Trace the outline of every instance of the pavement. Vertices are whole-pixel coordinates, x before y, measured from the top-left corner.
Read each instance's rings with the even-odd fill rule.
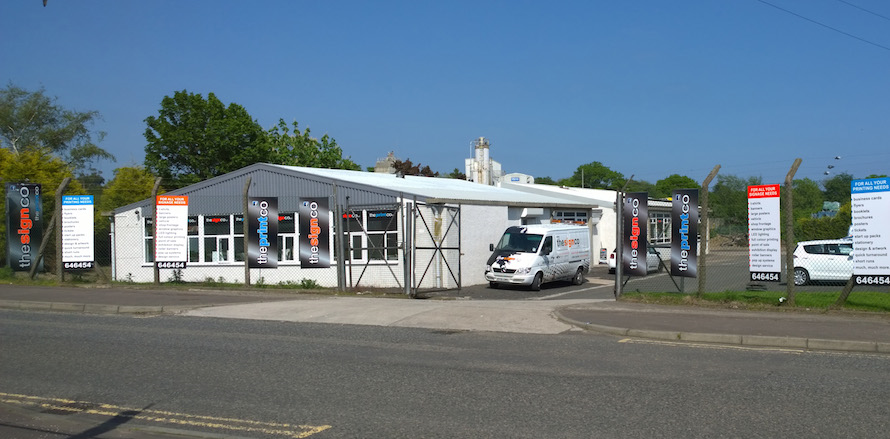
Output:
[[[543,334],[557,334],[569,331],[585,330],[623,337],[694,343],[710,343],[790,349],[890,353],[890,315],[874,313],[771,311],[756,311],[655,305],[609,300],[516,300],[432,299],[420,300],[351,296],[328,296],[266,290],[262,291],[212,290],[203,289],[171,290],[139,289],[120,287],[55,287],[0,285],[0,308],[35,311],[144,315],[169,314],[204,317],[421,328],[456,331],[489,331]]]

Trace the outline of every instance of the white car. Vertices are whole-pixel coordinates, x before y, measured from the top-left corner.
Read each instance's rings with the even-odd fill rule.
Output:
[[[800,286],[815,281],[846,281],[853,275],[853,243],[851,239],[827,240],[803,241],[798,243],[793,255],[794,265],[794,284]]]
[[[646,260],[647,266],[647,273],[657,272],[660,268],[660,257],[655,247],[649,245],[647,248],[647,256]],[[609,273],[614,274],[616,270],[616,250],[613,250],[609,257],[608,263],[609,265]]]

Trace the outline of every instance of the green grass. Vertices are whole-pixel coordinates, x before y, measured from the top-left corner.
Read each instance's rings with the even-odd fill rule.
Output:
[[[817,293],[799,292],[795,294],[795,306],[792,307],[786,303],[780,305],[779,299],[785,295],[781,292],[753,291],[728,291],[716,293],[704,293],[700,299],[691,294],[667,293],[626,293],[622,295],[621,300],[633,302],[673,305],[689,305],[719,307],[726,307],[738,309],[763,309],[823,310],[827,311],[838,299],[840,292],[828,293]],[[890,313],[890,294],[878,292],[854,291],[849,296],[843,308],[845,310]]]

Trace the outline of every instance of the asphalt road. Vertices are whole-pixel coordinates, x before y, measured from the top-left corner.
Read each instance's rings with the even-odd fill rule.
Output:
[[[115,411],[129,414],[120,423],[254,438],[281,437],[343,438],[390,437],[556,438],[611,437],[883,437],[890,426],[885,407],[890,394],[890,356],[825,354],[634,341],[576,331],[555,335],[533,335],[340,325],[286,323],[165,316],[149,318],[0,311],[0,391],[3,401],[24,400],[46,404],[44,411],[104,410],[107,414],[78,413],[85,430],[115,427],[108,419]]]

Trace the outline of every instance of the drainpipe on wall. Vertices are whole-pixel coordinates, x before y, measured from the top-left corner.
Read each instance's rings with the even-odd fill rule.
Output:
[[[442,211],[445,209],[441,209],[437,206],[433,205],[431,208],[434,214],[433,225],[433,238],[435,245],[437,248],[435,255],[436,260],[435,265],[435,288],[442,288],[442,254],[440,249],[443,243],[442,232]]]

